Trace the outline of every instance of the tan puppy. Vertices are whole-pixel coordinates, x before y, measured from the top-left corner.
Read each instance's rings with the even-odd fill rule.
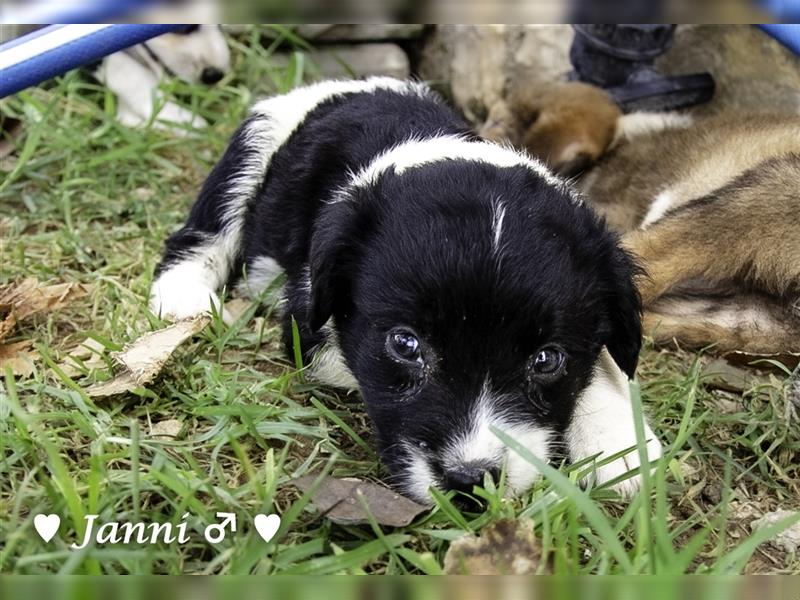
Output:
[[[580,178],[579,185],[594,206],[623,237],[623,244],[637,255],[647,274],[638,281],[645,309],[645,330],[659,343],[675,342],[695,348],[713,345],[719,351],[737,350],[766,353],[800,350],[800,117],[780,116],[721,117],[694,122],[686,116],[671,114],[635,114],[612,117],[607,97],[584,95],[585,105],[575,107],[576,95],[568,95],[563,111],[556,96],[548,96],[555,105],[540,107],[540,114],[562,115],[562,124],[549,122],[550,135],[542,140],[557,140],[552,151],[526,141],[525,146],[557,168],[550,157],[557,156],[557,149],[585,141],[584,131],[606,131],[613,121],[613,134],[597,164]],[[588,128],[592,113],[602,124]],[[575,122],[579,114],[585,121]]]
[[[479,134],[484,138],[496,141],[507,141],[518,147],[525,148],[532,155],[544,161],[556,172],[569,177],[579,173],[596,161],[613,140],[620,111],[604,90],[593,86],[577,82],[554,85],[546,88],[528,89],[518,86],[511,92],[508,99],[497,103],[491,109],[486,123],[481,127]]]

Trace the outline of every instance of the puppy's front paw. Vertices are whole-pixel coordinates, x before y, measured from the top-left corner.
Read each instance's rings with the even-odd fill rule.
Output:
[[[162,277],[153,283],[150,296],[150,307],[153,312],[164,319],[175,321],[211,313],[212,304],[216,311],[222,310],[222,320],[229,325],[233,320],[227,310],[222,306],[219,298],[214,290],[200,282],[177,281],[167,277]]]
[[[595,452],[587,453],[587,457],[599,453],[602,454],[596,459],[599,463],[605,457],[611,456],[626,448],[634,446],[632,450],[623,456],[609,463],[597,467],[592,474],[587,476],[587,480],[597,485],[603,485],[629,472],[641,468],[641,463],[635,433],[631,431],[634,435],[625,441],[619,439],[606,439],[606,448],[597,448]],[[631,498],[640,489],[642,480],[640,472],[610,487],[624,498]],[[648,462],[659,459],[662,455],[662,446],[649,426],[645,422],[644,433]]]
[[[586,478],[598,485],[605,484],[641,466],[637,444],[636,429],[628,380],[604,347],[597,361],[592,382],[578,401],[572,421],[566,433],[570,459],[575,463],[593,456],[597,456],[597,462],[631,448],[627,454],[609,463],[599,466]],[[661,445],[651,428],[644,422],[644,437],[649,463],[661,457]],[[641,474],[636,474],[612,486],[623,497],[630,498],[641,487]]]

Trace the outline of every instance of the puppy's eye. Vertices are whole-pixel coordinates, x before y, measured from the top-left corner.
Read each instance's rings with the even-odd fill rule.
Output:
[[[418,364],[422,364],[422,358],[419,340],[413,332],[405,329],[395,329],[390,331],[387,337],[387,350],[392,357],[403,362]]]
[[[545,347],[540,350],[532,359],[530,366],[531,375],[534,379],[543,383],[547,383],[555,381],[563,375],[565,371],[566,357],[563,351],[556,347]]]

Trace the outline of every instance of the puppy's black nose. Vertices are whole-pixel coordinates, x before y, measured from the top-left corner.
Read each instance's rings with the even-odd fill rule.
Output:
[[[207,67],[203,69],[201,75],[201,79],[202,83],[209,85],[213,85],[222,79],[224,75],[223,71],[214,67]]]
[[[499,471],[482,462],[472,462],[460,465],[452,469],[446,470],[444,474],[444,481],[445,487],[449,490],[454,490],[466,493],[471,493],[474,486],[483,486],[484,476],[488,471],[496,482],[499,478]]]

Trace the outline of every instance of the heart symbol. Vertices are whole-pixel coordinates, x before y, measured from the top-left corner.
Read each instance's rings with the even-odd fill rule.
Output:
[[[281,523],[281,519],[279,515],[275,514],[266,515],[262,514],[257,514],[254,519],[254,523],[257,531],[265,542],[269,542],[276,535]]]
[[[60,525],[60,517],[56,514],[51,514],[47,515],[43,514],[37,514],[34,518],[34,526],[37,532],[44,541],[45,542],[49,542],[56,534]]]

